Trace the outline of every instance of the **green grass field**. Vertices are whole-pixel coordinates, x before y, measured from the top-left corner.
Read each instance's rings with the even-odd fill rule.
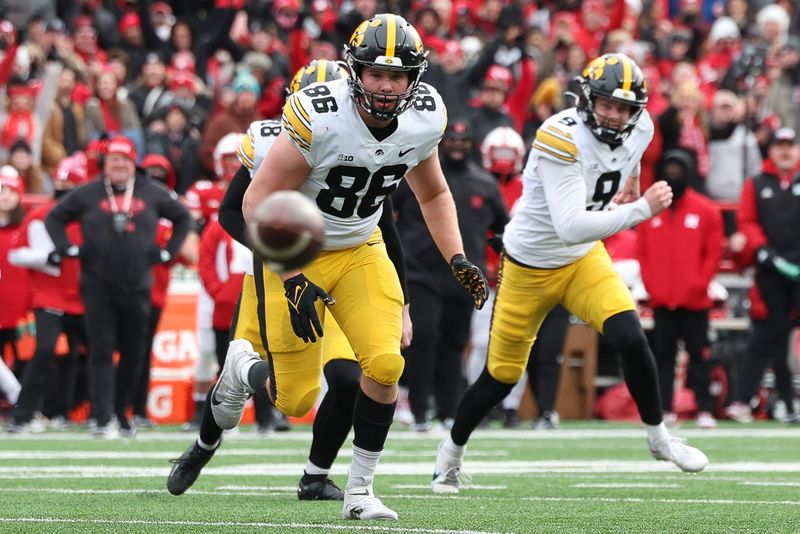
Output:
[[[283,532],[294,533],[365,532],[433,533],[634,532],[800,532],[800,427],[786,427],[773,422],[748,425],[722,424],[718,430],[702,431],[688,423],[675,432],[706,452],[712,462],[704,474],[684,475],[673,464],[651,460],[641,426],[596,422],[566,423],[556,432],[479,430],[471,441],[464,470],[472,476],[473,487],[456,496],[433,496],[428,485],[440,434],[417,435],[396,424],[390,435],[375,484],[376,494],[400,514],[397,522],[354,522],[341,519],[341,503],[297,501],[295,489],[306,459],[310,436],[309,427],[295,427],[291,432],[260,437],[249,428],[230,436],[192,489],[180,498],[169,495],[164,487],[170,458],[177,457],[195,437],[169,428],[140,433],[134,440],[98,441],[83,431],[53,431],[37,435],[0,437],[0,532]],[[351,454],[347,443],[331,476],[342,485]]]

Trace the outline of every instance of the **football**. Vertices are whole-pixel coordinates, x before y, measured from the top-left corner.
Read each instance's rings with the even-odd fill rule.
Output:
[[[323,216],[311,199],[297,191],[278,191],[265,198],[256,208],[248,225],[248,238],[251,248],[262,256],[273,271],[284,272],[301,268],[316,258],[322,249],[325,237],[325,224]]]

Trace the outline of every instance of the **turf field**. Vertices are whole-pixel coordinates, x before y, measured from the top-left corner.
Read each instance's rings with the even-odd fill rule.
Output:
[[[684,475],[674,465],[650,459],[642,428],[635,425],[567,422],[560,430],[545,432],[494,429],[478,431],[470,444],[465,470],[472,476],[472,488],[456,496],[433,496],[427,487],[440,434],[416,435],[397,425],[390,434],[376,484],[376,494],[399,513],[399,522],[355,522],[341,520],[341,503],[297,501],[295,487],[305,462],[310,436],[309,427],[295,427],[291,432],[261,437],[248,428],[230,436],[192,489],[181,497],[173,497],[164,489],[169,459],[178,456],[194,437],[169,428],[141,432],[134,440],[100,441],[81,431],[57,431],[18,437],[3,433],[0,437],[0,532],[276,532],[297,533],[360,532],[434,533],[631,532],[800,532],[800,426],[788,427],[769,422],[750,425],[721,424],[718,430],[701,431],[688,424],[674,432],[702,448],[712,460],[708,470],[698,475]],[[343,485],[350,454],[348,443],[334,468],[333,478]]]

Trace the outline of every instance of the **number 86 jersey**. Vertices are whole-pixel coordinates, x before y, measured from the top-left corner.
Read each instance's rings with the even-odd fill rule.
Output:
[[[346,78],[312,85],[291,95],[283,109],[282,126],[312,169],[299,191],[315,201],[326,221],[325,250],[343,249],[366,242],[375,229],[381,214],[384,199],[394,191],[408,171],[430,156],[442,137],[446,124],[446,109],[438,93],[429,85],[421,83],[413,105],[397,117],[397,129],[382,141],[376,140],[359,115]]]
[[[557,235],[553,221],[553,213],[564,206],[548,204],[543,183],[546,179],[548,186],[548,195],[551,199],[574,185],[571,180],[584,182],[579,189],[585,189],[585,209],[591,211],[605,210],[630,175],[638,176],[641,158],[653,136],[654,128],[648,112],[643,111],[632,131],[622,144],[614,148],[596,138],[578,115],[576,108],[569,108],[547,119],[537,131],[523,174],[523,194],[515,207],[515,212],[504,233],[504,247],[511,257],[526,265],[543,268],[556,268],[570,264],[587,254],[595,244],[594,239],[584,243],[566,244]],[[545,161],[551,171],[546,177],[542,175],[541,168]],[[560,175],[554,176],[553,169]]]

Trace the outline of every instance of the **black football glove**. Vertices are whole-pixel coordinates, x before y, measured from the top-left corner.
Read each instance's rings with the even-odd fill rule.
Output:
[[[316,300],[321,300],[327,305],[335,305],[335,300],[322,289],[311,282],[301,273],[284,281],[285,294],[288,301],[289,312],[294,333],[305,342],[316,342],[317,336],[323,337],[323,330],[315,306]]]
[[[503,250],[503,234],[496,234],[486,240],[487,242],[494,252],[498,254],[501,254]]]
[[[487,279],[481,270],[473,264],[467,260],[463,254],[455,254],[450,261],[450,266],[453,274],[460,284],[465,287],[472,297],[474,301],[475,308],[479,310],[483,307],[488,297],[489,292]]]

